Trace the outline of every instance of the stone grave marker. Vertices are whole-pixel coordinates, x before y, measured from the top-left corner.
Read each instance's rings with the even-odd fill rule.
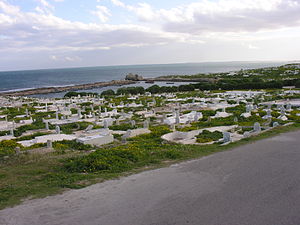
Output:
[[[47,120],[45,123],[45,126],[46,130],[49,130],[49,124]]]
[[[57,125],[55,131],[56,129],[56,134],[60,134],[61,133],[60,126]]]
[[[229,132],[223,132],[223,142],[226,143],[230,142],[231,140],[231,136]]]
[[[87,132],[92,130],[94,126],[93,125],[89,125],[85,130],[85,132]]]
[[[47,148],[52,148],[53,146],[52,145],[52,141],[51,140],[47,140]]]
[[[260,123],[256,122],[257,123],[254,123],[253,131],[256,132],[261,132],[261,128]]]
[[[246,131],[243,133],[243,137],[246,138],[250,137],[250,132]]]
[[[143,127],[146,129],[150,128],[149,127],[149,123],[146,119],[143,124]]]
[[[132,127],[135,127],[136,125],[136,121],[135,120],[131,120],[131,122],[130,122]]]

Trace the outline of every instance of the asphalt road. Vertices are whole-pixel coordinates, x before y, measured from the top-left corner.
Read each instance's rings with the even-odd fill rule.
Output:
[[[300,225],[300,131],[285,134],[234,149],[234,150],[215,154],[208,157],[179,164],[166,168],[145,172],[120,179],[98,184],[79,190],[68,191],[61,195],[53,196],[47,198],[28,201],[18,206],[0,211],[0,224],[15,225],[148,225],[246,225]]]

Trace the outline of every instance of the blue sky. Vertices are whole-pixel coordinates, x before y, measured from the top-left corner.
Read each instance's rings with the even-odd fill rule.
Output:
[[[68,20],[75,21],[79,21],[87,23],[99,22],[97,18],[89,13],[92,11],[99,5],[104,6],[108,8],[112,11],[113,15],[110,19],[109,23],[114,24],[118,24],[126,22],[127,19],[136,19],[129,12],[124,10],[121,8],[116,6],[109,0],[99,0],[101,1],[93,0],[68,0],[54,1],[48,0],[46,1],[54,7],[53,14],[61,18]],[[194,2],[191,0],[178,0],[168,1],[154,0],[150,1],[148,0],[144,1],[134,0],[129,1],[121,1],[127,4],[133,5],[137,5],[140,3],[146,3],[157,9],[167,9],[181,5]],[[30,12],[35,11],[35,8],[42,5],[39,0],[10,0],[9,3],[19,6],[23,11]]]
[[[154,0],[26,0],[0,0],[0,70],[12,70],[67,67],[136,64],[194,62],[210,61],[300,60],[300,0]]]

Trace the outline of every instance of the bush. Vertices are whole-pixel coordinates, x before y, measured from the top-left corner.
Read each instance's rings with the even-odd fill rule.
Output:
[[[76,158],[70,159],[65,162],[65,167],[67,171],[72,172],[108,172],[113,173],[126,171],[136,167],[140,167],[152,163],[156,163],[163,159],[175,159],[181,157],[182,153],[176,149],[176,150],[172,148],[168,149],[164,149],[164,146],[161,142],[160,136],[171,131],[165,126],[158,126],[160,127],[150,128],[154,131],[150,134],[146,134],[127,140],[131,143],[115,147],[109,149],[105,148],[100,149],[95,152],[88,155]]]
[[[114,96],[115,94],[115,92],[111,89],[104,91],[101,93],[101,96]]]
[[[113,125],[109,127],[111,130],[117,130],[126,131],[130,129],[135,129],[138,127],[136,126],[131,126],[131,124],[127,123],[123,123],[119,125]]]
[[[137,149],[133,149],[130,145],[129,148],[124,149],[117,147],[114,149],[102,149],[82,158],[77,159],[69,161],[66,165],[67,170],[74,172],[89,172],[102,171],[121,172],[126,170],[132,168],[133,163],[144,157],[143,151],[138,151]]]
[[[68,145],[63,144],[56,142],[53,144],[53,148],[56,150],[60,151],[64,151],[69,149]]]
[[[77,142],[74,140],[70,141],[66,140],[62,140],[64,141],[54,142],[53,145],[54,149],[61,150],[83,150],[87,151],[88,150],[92,150],[93,148],[93,146],[89,145],[87,145]]]
[[[221,132],[217,131],[211,132],[207,130],[203,130],[200,134],[196,136],[198,144],[199,143],[205,143],[219,140],[220,139],[224,136],[223,135]]]
[[[126,94],[130,94],[134,95],[139,94],[143,94],[145,93],[145,89],[143,87],[137,86],[139,87],[131,87],[119,88],[117,91],[117,95]]]
[[[25,125],[18,128],[14,131],[14,135],[17,137],[22,135],[25,132],[29,130],[32,130],[41,129],[45,128],[45,124],[40,120],[36,120],[36,121],[29,125]]]
[[[83,130],[87,128],[88,126],[92,124],[93,123],[85,122],[76,122],[78,123],[73,123],[61,125],[60,127],[62,132],[66,134],[71,134],[74,132],[72,131],[79,130]]]
[[[15,154],[15,149],[16,147],[20,147],[22,146],[15,141],[13,140],[4,140],[0,142],[0,157],[6,156],[9,155]]]
[[[34,139],[36,137],[46,135],[50,133],[41,132],[37,132],[37,133],[30,135],[20,137],[14,140],[17,141],[21,141]]]

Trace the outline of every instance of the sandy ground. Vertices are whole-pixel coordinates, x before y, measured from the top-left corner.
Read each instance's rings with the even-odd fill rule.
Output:
[[[207,157],[175,165],[165,168],[144,172],[117,180],[109,181],[78,190],[72,190],[56,196],[52,196],[42,199],[31,200],[13,208],[8,208],[0,211],[0,225],[178,225],[190,224],[203,225],[300,225],[300,130],[275,137],[237,148],[233,150],[215,154]]]

